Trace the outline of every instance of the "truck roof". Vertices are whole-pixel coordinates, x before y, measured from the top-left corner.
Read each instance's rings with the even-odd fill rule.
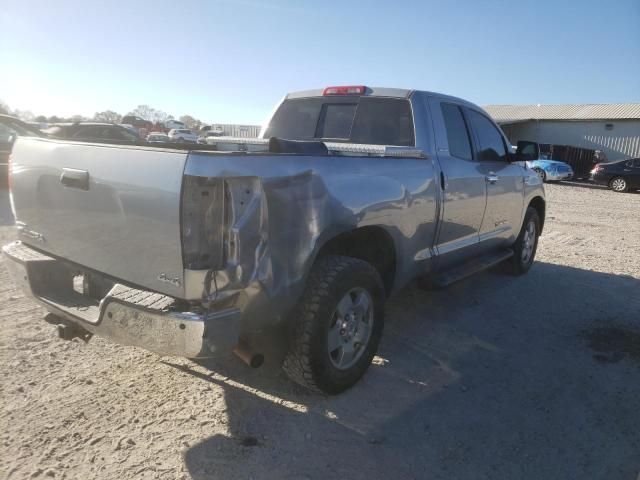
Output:
[[[366,87],[366,96],[380,96],[389,97],[408,98],[414,90],[394,88],[376,87]],[[286,99],[314,97],[322,97],[324,93],[325,88],[318,88],[320,89],[315,89],[293,92],[287,94]]]
[[[457,103],[470,105],[476,108],[480,108],[479,106],[461,98],[435,92],[429,91],[411,89],[380,87],[372,87],[366,86],[366,96],[383,97],[408,98],[417,93],[427,96],[434,97],[438,97],[455,101]],[[291,99],[315,97],[323,97],[324,95],[325,88],[314,89],[291,92],[286,95],[284,99]]]

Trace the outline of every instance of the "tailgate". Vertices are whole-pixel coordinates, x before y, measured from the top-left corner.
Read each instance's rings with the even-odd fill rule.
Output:
[[[170,151],[146,148],[61,142],[42,139],[21,138],[15,143],[11,160],[11,193],[20,240],[44,251],[127,282],[178,297],[183,296],[183,269],[180,227],[180,193],[187,152]]]

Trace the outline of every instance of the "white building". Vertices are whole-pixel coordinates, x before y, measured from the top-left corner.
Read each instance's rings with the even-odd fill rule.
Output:
[[[258,137],[261,127],[256,125],[223,124],[211,124],[211,127],[221,127],[224,136],[236,137],[245,138],[254,138]]]
[[[603,151],[610,161],[619,159],[640,157],[640,103],[628,103],[624,104],[586,104],[564,105],[490,105],[483,108],[499,123],[514,146],[520,140],[529,140],[547,144],[568,145]]]

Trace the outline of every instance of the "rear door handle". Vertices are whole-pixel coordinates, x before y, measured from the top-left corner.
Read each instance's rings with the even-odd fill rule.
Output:
[[[85,170],[76,169],[70,168],[63,168],[63,170],[60,178],[60,182],[67,187],[74,188],[87,191],[89,188],[89,172]]]
[[[497,183],[499,179],[500,178],[496,175],[494,174],[490,174],[485,177],[487,182],[493,184]]]

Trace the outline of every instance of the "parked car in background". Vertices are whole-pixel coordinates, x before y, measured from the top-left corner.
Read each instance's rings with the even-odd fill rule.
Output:
[[[536,172],[543,182],[547,182],[567,180],[573,178],[574,174],[572,167],[566,163],[554,160],[542,159],[538,159],[536,160],[528,161],[527,166]]]
[[[187,127],[184,123],[177,120],[175,120],[171,119],[164,122],[163,125],[166,131],[168,131],[174,129],[187,129]]]
[[[153,123],[138,116],[132,115],[127,115],[122,118],[121,123],[131,125],[137,129],[143,128],[150,131],[153,126]]]
[[[185,143],[196,143],[198,140],[198,135],[189,129],[173,129],[169,131],[168,136],[172,142]]]
[[[163,132],[159,132],[156,131],[149,133],[146,138],[147,142],[152,144],[163,143],[169,143],[172,141],[171,140],[167,134]]]
[[[222,136],[216,131],[205,131],[205,132],[201,134],[198,138],[198,143],[204,144],[208,143],[208,139],[217,138]]]
[[[9,157],[11,153],[13,145],[17,137],[21,136],[34,137],[44,137],[45,135],[37,128],[15,117],[1,114],[0,117],[0,184],[6,184],[7,180]]]
[[[138,135],[131,130],[122,126],[108,123],[82,122],[83,123],[62,124],[58,124],[44,130],[47,135],[54,138],[76,141],[99,143],[137,145],[145,143]]]
[[[617,192],[623,192],[640,189],[640,158],[631,159],[597,164],[591,172],[590,180],[597,184],[605,185]]]
[[[204,126],[201,130],[202,133],[203,131],[203,135],[212,136],[222,136],[224,135],[224,131],[222,127],[218,126]]]

